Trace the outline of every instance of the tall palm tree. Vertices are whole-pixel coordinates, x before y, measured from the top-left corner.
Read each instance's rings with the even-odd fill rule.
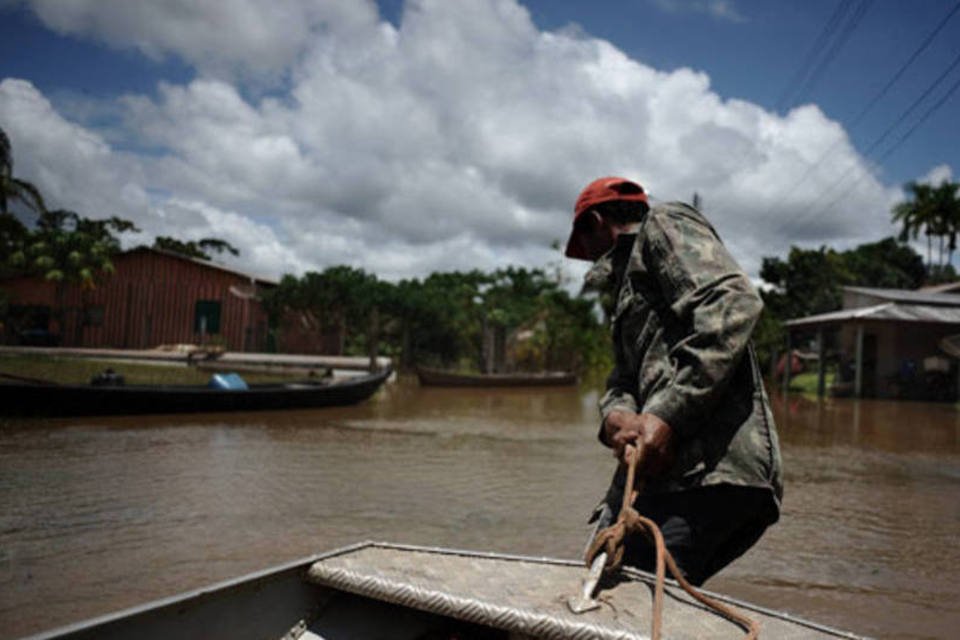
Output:
[[[927,267],[928,273],[932,266],[932,237],[938,229],[933,204],[933,188],[929,185],[912,181],[905,184],[905,189],[910,195],[910,199],[895,205],[892,211],[893,215],[893,221],[901,223],[900,241],[916,239],[920,231],[924,232],[927,237]]]
[[[953,253],[957,247],[957,237],[960,232],[960,199],[958,199],[958,190],[960,190],[960,183],[944,181],[932,191],[932,207],[938,228],[947,240],[947,260],[945,264],[951,264]]]
[[[8,213],[10,200],[18,200],[37,214],[41,214],[47,210],[42,196],[37,188],[29,182],[13,176],[13,159],[11,143],[4,130],[0,127],[0,215]]]

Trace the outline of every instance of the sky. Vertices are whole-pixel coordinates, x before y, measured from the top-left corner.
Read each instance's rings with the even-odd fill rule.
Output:
[[[574,282],[588,265],[561,257],[577,193],[596,176],[621,175],[642,183],[655,202],[699,198],[704,212],[746,271],[757,278],[763,256],[785,256],[791,246],[847,248],[895,234],[889,209],[904,198],[904,183],[955,180],[960,161],[960,13],[957,0],[592,0],[299,0],[195,2],[188,0],[0,0],[0,125],[12,141],[15,175],[38,185],[51,207],[70,209],[90,218],[124,216],[143,229],[124,244],[149,244],[157,234],[189,240],[218,236],[240,249],[241,256],[222,260],[230,266],[272,278],[345,263],[393,280],[442,271],[520,266],[561,269]]]

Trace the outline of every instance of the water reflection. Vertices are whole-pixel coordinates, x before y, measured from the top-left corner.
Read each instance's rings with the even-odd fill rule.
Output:
[[[148,600],[325,549],[367,539],[572,557],[580,553],[586,533],[584,517],[605,489],[613,459],[595,442],[597,390],[564,388],[512,390],[427,389],[405,382],[387,387],[370,402],[347,408],[264,413],[6,422],[0,426],[0,637],[11,637]],[[949,637],[960,624],[960,554],[953,540],[960,526],[960,417],[953,406],[875,401],[784,399],[774,396],[787,473],[783,517],[754,550],[707,586],[866,634],[891,637]]]
[[[774,394],[771,398],[782,436],[786,441],[806,446],[859,445],[889,451],[906,452],[923,451],[960,452],[960,413],[955,405],[885,400],[867,400],[826,398],[818,400],[800,396],[790,396],[786,401],[781,394]]]

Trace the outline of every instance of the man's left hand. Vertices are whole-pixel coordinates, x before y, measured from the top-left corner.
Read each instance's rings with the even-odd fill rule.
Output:
[[[640,461],[641,465],[637,472],[647,476],[658,476],[665,472],[673,462],[673,430],[670,425],[652,413],[643,413],[638,416],[643,423],[638,445],[642,443],[643,449],[643,457]]]

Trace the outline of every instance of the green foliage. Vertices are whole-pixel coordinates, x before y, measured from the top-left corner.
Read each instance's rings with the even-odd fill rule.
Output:
[[[21,250],[27,235],[27,228],[11,213],[0,213],[0,277],[14,275],[17,271],[11,263],[11,257],[16,253]]]
[[[927,269],[932,277],[936,265],[942,278],[945,267],[950,265],[953,253],[957,247],[957,237],[960,232],[960,200],[957,196],[960,183],[944,181],[938,186],[909,182],[904,186],[909,196],[907,200],[896,205],[892,210],[892,219],[901,225],[900,240],[916,239],[921,231],[927,236]],[[933,264],[932,249],[932,241],[934,237],[938,238],[939,246],[939,259],[937,265]]]
[[[390,284],[351,266],[336,266],[319,273],[311,272],[299,278],[285,276],[279,286],[265,296],[264,303],[275,327],[285,313],[293,311],[310,320],[317,331],[341,331],[345,353],[366,354],[370,314],[376,309],[380,322],[380,351],[399,358],[402,364],[439,364],[447,366],[476,365],[480,361],[483,326],[502,327],[513,340],[517,366],[526,369],[583,368],[605,364],[608,337],[593,313],[593,301],[572,297],[542,271],[512,267],[488,273],[479,271],[434,273],[422,280],[409,279]]]
[[[779,258],[763,257],[760,274],[761,278],[775,287],[764,294],[766,307],[776,316],[782,319],[824,312],[839,308],[842,297],[841,286],[848,283],[851,279],[841,254],[824,246],[813,251],[792,247],[786,262]]]
[[[864,244],[843,253],[823,246],[818,249],[803,249],[793,246],[786,261],[773,257],[763,257],[760,277],[773,288],[763,292],[767,309],[781,320],[837,310],[842,304],[842,286],[859,286],[914,289],[923,284],[925,275],[921,257],[907,245],[891,237],[878,242]]]
[[[842,254],[853,285],[887,288],[916,289],[924,284],[926,276],[922,258],[906,244],[891,237],[877,242],[864,244]]]
[[[26,273],[39,275],[47,280],[65,284],[77,284],[85,288],[94,288],[98,275],[112,273],[114,269],[111,257],[121,249],[117,234],[138,231],[132,222],[117,217],[95,220],[82,217],[75,212],[64,210],[44,211],[39,217],[36,228],[28,231],[21,239],[18,247],[9,255],[9,264],[14,268]]]
[[[797,374],[796,376],[791,377],[789,387],[791,391],[800,393],[809,396],[816,396],[818,392],[818,373],[815,371]],[[836,380],[836,373],[834,369],[830,368],[825,373],[825,386],[828,390]]]

